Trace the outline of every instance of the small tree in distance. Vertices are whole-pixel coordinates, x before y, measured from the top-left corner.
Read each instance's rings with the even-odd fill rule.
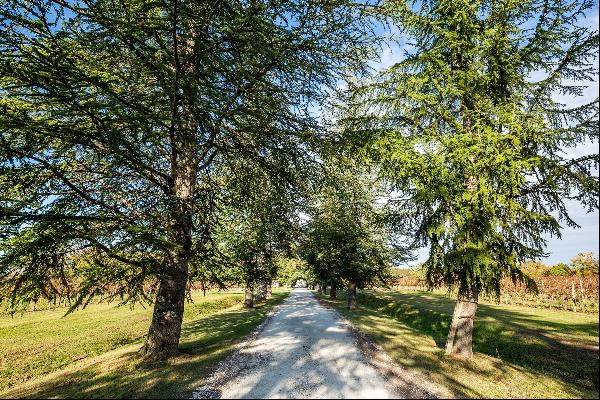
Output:
[[[573,274],[573,272],[566,263],[559,263],[554,265],[548,269],[545,275],[550,276],[569,276]]]
[[[576,274],[585,276],[590,275],[599,275],[599,263],[598,259],[593,257],[593,252],[588,252],[586,253],[580,253],[575,256],[571,261],[571,265],[573,270]]]
[[[385,283],[388,279],[391,262],[395,252],[391,242],[391,237],[384,224],[383,207],[375,205],[376,185],[369,181],[369,175],[359,173],[350,165],[330,167],[325,184],[317,195],[310,214],[311,219],[307,227],[307,237],[303,245],[305,259],[315,272],[316,276],[325,284],[330,281],[332,292],[337,289],[337,283],[345,283],[347,287],[347,300],[349,309],[357,308],[357,289],[374,284]]]

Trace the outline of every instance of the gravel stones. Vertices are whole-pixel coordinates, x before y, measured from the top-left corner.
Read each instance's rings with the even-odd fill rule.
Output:
[[[389,383],[387,378],[367,361],[367,355],[358,347],[352,330],[335,311],[322,306],[307,289],[295,289],[285,301],[267,317],[264,323],[229,357],[219,364],[216,371],[208,380],[206,385],[193,392],[192,398],[402,398]]]

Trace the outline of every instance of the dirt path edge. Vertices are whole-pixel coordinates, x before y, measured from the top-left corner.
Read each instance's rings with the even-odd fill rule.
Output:
[[[271,308],[261,323],[249,334],[237,343],[233,351],[213,367],[213,371],[206,380],[205,384],[194,390],[188,398],[191,399],[217,399],[221,398],[221,392],[219,388],[231,377],[241,373],[245,368],[245,363],[242,362],[242,356],[240,350],[251,344],[261,333],[271,320],[273,316],[278,313],[289,294]]]
[[[423,378],[409,371],[405,368],[399,365],[384,351],[382,347],[375,343],[363,332],[358,329],[333,306],[319,296],[315,295],[320,304],[336,313],[341,322],[347,327],[353,338],[355,343],[367,360],[369,364],[377,370],[382,375],[388,379],[388,384],[396,393],[416,399],[429,399],[444,398],[443,390],[433,387],[425,382]]]

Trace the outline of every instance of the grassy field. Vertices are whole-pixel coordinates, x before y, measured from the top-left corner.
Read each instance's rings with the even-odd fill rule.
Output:
[[[273,298],[250,310],[242,309],[243,294],[239,292],[210,293],[204,298],[200,292],[193,295],[195,303],[187,303],[180,346],[182,354],[167,361],[149,363],[140,361],[136,354],[150,323],[151,309],[122,307],[104,304],[92,306],[64,317],[65,309],[35,312],[0,318],[0,397],[120,398],[135,397],[159,398],[188,396],[192,390],[200,385],[214,364],[228,353],[239,339],[251,332],[263,319],[272,306],[287,296],[287,291],[282,290],[273,292]]]
[[[416,373],[422,382],[427,382],[441,397],[545,398],[598,398],[598,315],[490,304],[479,304],[474,329],[474,349],[476,353],[472,360],[462,361],[445,356],[443,350],[455,301],[447,296],[427,292],[363,291],[359,296],[359,310],[350,313],[345,306],[345,295],[342,291],[337,302],[322,296],[323,301],[335,307],[357,327],[383,348],[397,363]]]

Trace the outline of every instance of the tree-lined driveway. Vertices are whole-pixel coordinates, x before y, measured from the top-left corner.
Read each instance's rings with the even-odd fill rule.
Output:
[[[218,384],[209,389],[205,388],[195,393],[193,397],[250,398],[397,398],[398,396],[386,387],[386,381],[367,361],[354,342],[348,329],[335,312],[322,306],[307,289],[295,289],[270,319],[260,333],[220,366],[220,370],[213,376],[220,376]]]

